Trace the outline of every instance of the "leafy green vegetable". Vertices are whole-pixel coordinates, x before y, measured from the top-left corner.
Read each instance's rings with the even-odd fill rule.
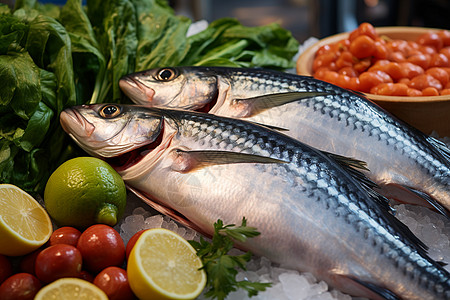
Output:
[[[227,254],[234,246],[233,239],[241,242],[245,242],[247,238],[258,236],[260,233],[256,231],[256,228],[247,226],[245,217],[241,225],[237,227],[233,224],[224,226],[223,221],[219,219],[214,225],[214,233],[211,244],[201,237],[200,242],[193,241],[189,241],[196,251],[203,263],[203,267],[207,274],[207,287],[210,289],[206,292],[205,296],[212,298],[216,298],[220,300],[225,299],[230,292],[235,291],[239,288],[245,289],[250,297],[258,294],[259,291],[263,291],[272,284],[267,283],[244,281],[237,281],[236,277],[239,268],[246,271],[245,265],[251,258],[252,253],[248,252],[242,255],[231,256]]]

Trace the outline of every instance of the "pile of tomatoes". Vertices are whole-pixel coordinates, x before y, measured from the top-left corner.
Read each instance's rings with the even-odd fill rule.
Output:
[[[368,23],[362,23],[359,27],[350,33],[348,38],[332,44],[325,45],[318,49],[313,64],[313,76],[317,78],[345,88],[372,94],[398,96],[434,96],[450,94],[450,31],[444,30],[432,30],[420,36],[416,41],[394,40],[378,35],[372,25]]]
[[[23,257],[15,258],[0,255],[0,299],[28,300],[33,298],[41,287],[63,277],[75,277],[87,280],[95,284],[106,293],[111,300],[127,300],[136,299],[129,285],[126,271],[123,267],[126,259],[141,232],[132,238],[125,247],[124,242],[118,232],[112,227],[101,224],[95,224],[82,232],[72,227],[62,227],[54,231],[46,245]]]

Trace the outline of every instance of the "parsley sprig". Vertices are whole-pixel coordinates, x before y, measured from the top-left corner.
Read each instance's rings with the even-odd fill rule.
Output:
[[[207,274],[207,286],[208,290],[205,294],[206,297],[214,299],[223,300],[230,292],[235,291],[240,288],[246,290],[249,297],[255,296],[260,292],[271,286],[271,283],[252,282],[247,280],[237,281],[236,276],[238,273],[238,269],[246,270],[246,264],[252,257],[251,251],[241,255],[229,255],[228,253],[234,246],[234,240],[241,242],[245,241],[249,238],[257,236],[261,234],[253,227],[246,226],[247,221],[244,217],[240,226],[233,224],[223,226],[223,221],[219,219],[214,225],[214,233],[211,243],[205,240],[201,236],[200,242],[194,241],[189,241],[196,250],[203,263],[203,268]]]

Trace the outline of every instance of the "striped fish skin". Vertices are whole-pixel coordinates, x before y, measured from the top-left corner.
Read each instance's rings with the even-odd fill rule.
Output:
[[[315,149],[287,136],[249,122],[205,114],[175,110],[165,110],[139,106],[114,105],[121,113],[111,118],[105,118],[101,113],[109,105],[97,105],[71,108],[61,114],[61,125],[77,143],[89,153],[101,157],[119,157],[136,149],[136,142],[145,147],[143,140],[147,137],[149,148],[139,148],[142,152],[140,160],[118,165],[112,164],[130,187],[156,201],[160,205],[182,214],[193,227],[212,235],[214,222],[220,218],[226,223],[238,223],[245,216],[249,225],[256,227],[262,234],[239,246],[294,269],[310,272],[342,291],[358,296],[383,299],[378,295],[365,289],[359,282],[364,282],[390,291],[402,299],[450,299],[450,276],[442,267],[427,256],[425,251],[415,244],[416,240],[370,197],[362,187],[330,157]],[[239,161],[228,153],[250,155],[268,161],[259,163]],[[85,124],[90,124],[96,128],[86,135]],[[137,129],[147,123],[147,129]],[[222,156],[207,156],[219,152]],[[132,135],[128,128],[136,128]]]
[[[253,69],[206,67],[181,67],[149,70],[125,76],[120,83],[122,90],[136,103],[160,107],[179,108],[204,111],[222,116],[240,118],[272,126],[288,129],[285,133],[305,143],[322,150],[366,161],[370,172],[365,174],[382,187],[382,191],[386,196],[407,202],[423,201],[402,187],[409,187],[426,193],[443,206],[446,214],[450,217],[450,150],[446,149],[448,153],[446,158],[442,153],[443,146],[436,147],[435,141],[417,130],[407,125],[362,96],[314,78],[279,72]],[[253,112],[238,99],[242,99],[285,92],[320,92],[329,94],[309,97],[270,108],[263,111]],[[144,97],[142,92],[151,90],[151,97]],[[206,103],[208,98],[215,103]],[[262,99],[259,101],[272,101],[269,99]]]

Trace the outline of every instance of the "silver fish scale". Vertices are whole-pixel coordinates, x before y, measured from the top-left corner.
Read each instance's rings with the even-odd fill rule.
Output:
[[[293,76],[283,73],[282,76],[278,76],[273,72],[265,72],[259,69],[257,72],[241,71],[235,71],[235,74],[229,73],[223,75],[229,77],[231,82],[239,89],[239,87],[257,91],[265,90],[268,93],[297,92],[301,91],[312,92],[328,92],[332,94],[324,97],[316,97],[303,100],[306,104],[322,114],[327,115],[332,119],[336,118],[339,121],[345,122],[345,126],[350,126],[355,130],[365,133],[368,137],[375,137],[378,141],[382,141],[389,146],[395,151],[399,151],[404,155],[416,161],[419,166],[428,174],[437,178],[446,178],[450,173],[450,169],[439,161],[434,159],[429,147],[416,138],[412,139],[416,134],[403,131],[398,128],[405,128],[393,119],[387,117],[373,104],[367,105],[366,100],[357,95],[335,86],[323,82],[310,77],[305,77]],[[358,112],[359,108],[364,108],[365,116]],[[445,186],[450,186],[450,182],[443,182]],[[250,86],[246,83],[253,82]]]
[[[367,202],[367,197],[361,194],[363,192],[348,182],[348,177],[336,170],[329,168],[329,161],[319,159],[316,151],[301,143],[297,143],[282,135],[278,135],[254,125],[214,116],[190,113],[177,116],[179,120],[180,132],[184,137],[192,138],[197,142],[207,140],[210,147],[220,150],[232,150],[243,153],[256,154],[286,161],[291,163],[281,165],[289,173],[301,178],[304,183],[303,189],[313,201],[321,202],[323,209],[332,210],[335,216],[351,226],[375,247],[379,248],[380,253],[392,260],[394,265],[402,270],[404,274],[416,280],[417,284],[425,286],[439,294],[445,293],[445,298],[450,298],[450,281],[444,272],[411,249],[411,244],[406,241],[383,215],[376,204]]]

